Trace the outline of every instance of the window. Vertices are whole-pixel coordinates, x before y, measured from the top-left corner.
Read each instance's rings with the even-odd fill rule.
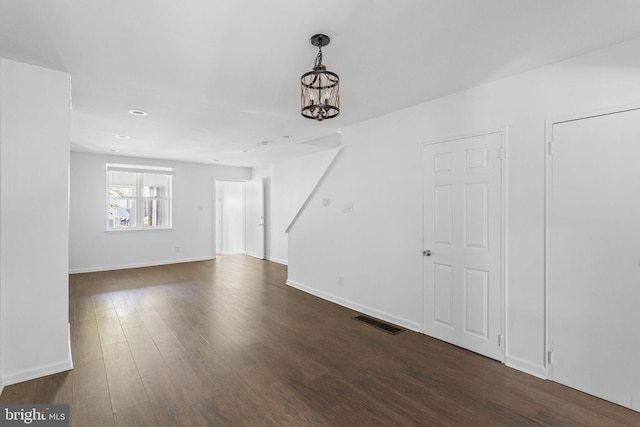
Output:
[[[107,164],[107,230],[119,230],[154,229],[171,228],[171,200],[172,194],[171,189],[173,169],[166,168],[111,164]]]

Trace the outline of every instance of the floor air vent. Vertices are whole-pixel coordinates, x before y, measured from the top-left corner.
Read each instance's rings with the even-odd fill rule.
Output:
[[[354,319],[368,324],[384,331],[390,334],[395,335],[402,333],[403,329],[378,320],[364,315],[360,315],[352,318]]]

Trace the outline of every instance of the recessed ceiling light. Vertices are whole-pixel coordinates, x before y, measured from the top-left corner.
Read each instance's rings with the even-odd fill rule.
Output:
[[[127,135],[115,135],[116,138],[123,139],[128,139],[131,138]]]
[[[120,151],[116,149],[115,149],[110,149],[109,152],[113,152],[116,153]]]
[[[292,135],[282,135],[281,138],[284,139],[288,139],[292,138]]]
[[[129,110],[129,113],[133,115],[140,116],[144,116],[148,115],[148,113],[144,111],[140,110],[132,109],[134,110]]]
[[[239,152],[243,153],[247,153],[249,151],[247,150],[242,150]]]

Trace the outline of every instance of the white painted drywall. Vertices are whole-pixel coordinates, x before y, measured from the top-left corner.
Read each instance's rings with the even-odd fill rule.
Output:
[[[428,142],[490,129],[508,127],[507,212],[507,305],[506,364],[542,377],[546,375],[544,359],[545,342],[544,242],[545,119],[640,102],[640,38],[523,74],[474,88],[463,92],[345,128],[342,134],[343,151],[289,234],[289,283],[316,294],[415,329],[421,326],[422,276],[422,220],[421,145]],[[272,204],[278,193],[296,184],[281,185],[276,166],[271,177]],[[285,180],[304,179],[305,170],[301,166]],[[288,216],[271,206],[272,215]],[[331,200],[330,206],[322,206],[323,197]],[[338,284],[338,276],[343,276],[343,285]],[[353,212],[344,212],[350,205]]]
[[[3,385],[19,382],[72,368],[69,338],[68,299],[69,147],[70,75],[9,60],[0,59],[0,327],[1,350],[0,367]]]
[[[317,185],[330,167],[338,155],[341,147],[329,149],[309,155],[283,161],[266,167],[254,168],[253,173],[253,179],[261,178],[264,182],[265,200],[265,220],[266,258],[270,260],[284,264],[288,263],[288,238],[286,231],[303,208]]]
[[[214,197],[214,184],[216,179],[245,180],[250,178],[252,169],[170,161],[71,152],[70,267],[71,272],[84,272],[209,259],[215,258],[214,221],[215,210]],[[173,192],[173,229],[148,231],[106,231],[105,212],[106,203],[105,174],[106,163],[172,167],[174,171],[172,184]]]

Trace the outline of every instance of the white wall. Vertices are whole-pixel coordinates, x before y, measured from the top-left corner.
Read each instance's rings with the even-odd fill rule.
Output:
[[[264,180],[265,219],[266,259],[287,265],[288,259],[288,236],[285,232],[303,208],[309,197],[323,177],[327,172],[340,152],[341,148],[333,148],[309,155],[276,163],[266,167],[256,168],[252,171],[254,180],[260,178]]]
[[[94,271],[181,262],[215,258],[214,221],[215,210],[214,197],[215,179],[250,179],[251,172],[249,168],[230,167],[180,162],[102,155],[73,152],[71,158],[70,252],[70,272]],[[106,163],[174,167],[173,184],[173,230],[105,232],[106,187],[105,168]]]
[[[507,306],[506,361],[508,365],[545,377],[544,202],[545,168],[545,119],[640,102],[640,39],[625,43],[510,78],[488,84],[343,129],[342,138],[344,150],[291,231],[289,238],[289,283],[316,294],[414,329],[420,329],[422,306],[422,222],[421,145],[427,142],[485,130],[508,127],[507,170]],[[275,169],[272,178],[272,193],[280,192]],[[342,212],[344,202],[353,203],[353,213]],[[321,204],[322,198],[330,198],[334,203],[326,207]],[[338,275],[344,276],[344,286],[338,286]],[[299,168],[297,172],[304,175],[305,169]]]
[[[70,79],[68,74],[3,59],[0,62],[0,346],[0,369],[3,386],[62,371],[72,368],[70,349],[68,319],[68,243],[69,117]]]

